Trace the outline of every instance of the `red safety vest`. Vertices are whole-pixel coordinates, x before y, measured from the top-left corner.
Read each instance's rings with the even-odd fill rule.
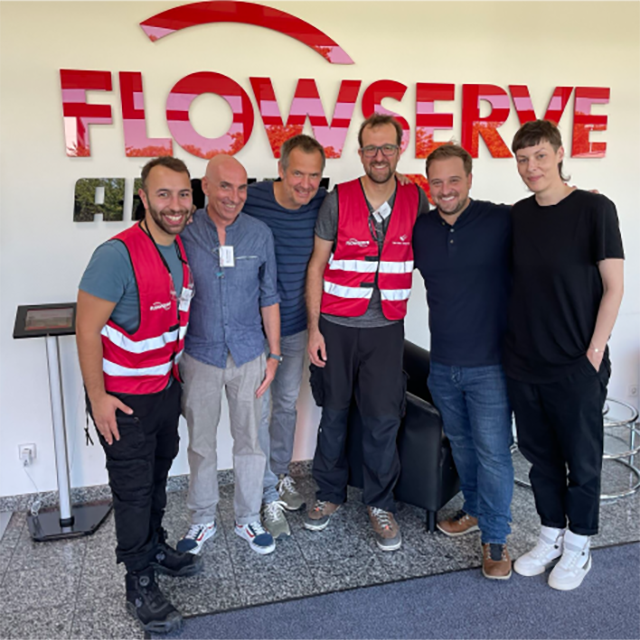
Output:
[[[103,369],[106,392],[126,394],[149,394],[159,392],[166,388],[172,373],[180,381],[177,363],[184,349],[184,340],[189,318],[189,309],[193,290],[190,286],[191,279],[182,240],[175,237],[183,265],[183,289],[179,298],[175,295],[172,277],[153,241],[138,223],[113,238],[124,243],[129,253],[138,289],[140,322],[137,330],[130,334],[110,319],[101,331],[103,351]]]
[[[361,183],[357,180],[337,185],[339,209],[337,238],[335,249],[324,271],[324,288],[321,306],[321,313],[346,317],[362,316],[368,308],[377,274],[383,314],[388,320],[398,320],[405,317],[411,289],[413,265],[412,233],[419,206],[419,198],[416,184],[398,185],[394,205],[383,245],[382,252],[378,256],[378,245],[371,232],[369,222],[369,210]]]

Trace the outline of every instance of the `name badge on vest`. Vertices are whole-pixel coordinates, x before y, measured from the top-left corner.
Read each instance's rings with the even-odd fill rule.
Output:
[[[194,294],[194,287],[183,287],[181,293],[179,300],[179,311],[188,311],[189,307]]]
[[[378,224],[382,223],[391,213],[392,210],[388,202],[386,202],[372,213],[373,216]]]
[[[224,246],[220,246],[219,250],[220,262],[221,267],[235,267],[234,248],[232,245],[226,245]]]

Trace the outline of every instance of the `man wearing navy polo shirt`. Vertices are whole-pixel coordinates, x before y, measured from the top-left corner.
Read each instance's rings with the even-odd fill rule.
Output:
[[[428,385],[435,404],[442,415],[444,430],[450,441],[464,496],[464,508],[451,519],[438,523],[438,529],[449,536],[459,536],[480,529],[482,538],[484,576],[492,579],[508,579],[511,574],[511,562],[506,546],[506,538],[510,531],[510,508],[514,479],[510,448],[512,442],[511,413],[501,361],[502,341],[506,326],[509,285],[510,206],[469,199],[472,180],[472,159],[468,152],[458,145],[446,144],[437,148],[427,158],[426,171],[433,200],[437,208],[418,218],[414,229],[413,244],[415,265],[425,280],[431,338],[431,366]]]

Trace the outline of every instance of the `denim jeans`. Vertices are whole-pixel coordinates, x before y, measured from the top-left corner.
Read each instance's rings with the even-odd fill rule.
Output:
[[[280,498],[276,486],[279,474],[288,474],[293,453],[295,429],[297,420],[296,404],[300,390],[308,337],[308,332],[304,330],[290,336],[281,337],[281,352],[283,360],[270,387],[263,397],[262,412],[259,433],[260,444],[267,458],[263,487],[263,503],[267,504]],[[267,344],[266,351],[268,355],[269,349]]]
[[[446,366],[432,361],[428,381],[428,386],[435,404],[442,416],[444,430],[450,442],[464,497],[464,511],[470,515],[478,518],[483,543],[493,543],[504,544],[509,533],[511,517],[510,506],[513,492],[514,476],[510,447],[513,441],[510,404],[508,400],[505,375],[500,365],[473,367]]]

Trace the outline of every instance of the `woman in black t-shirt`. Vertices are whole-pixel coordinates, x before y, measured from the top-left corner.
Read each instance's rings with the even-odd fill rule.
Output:
[[[598,532],[598,523],[603,443],[603,407],[611,368],[606,344],[613,328],[623,294],[623,251],[615,205],[604,196],[568,187],[562,174],[563,149],[560,134],[554,123],[540,120],[523,125],[512,142],[520,176],[534,195],[517,203],[512,209],[513,245],[513,283],[505,348],[505,365],[510,399],[515,413],[519,448],[531,465],[530,478],[542,526],[538,545],[517,560],[513,569],[525,576],[539,575],[555,564],[549,578],[549,586],[565,591],[578,587],[591,567],[589,537]]]

